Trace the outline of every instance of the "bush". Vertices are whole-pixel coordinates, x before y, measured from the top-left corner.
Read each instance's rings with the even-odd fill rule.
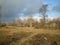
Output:
[[[5,27],[7,25],[4,23],[0,23],[0,27]]]

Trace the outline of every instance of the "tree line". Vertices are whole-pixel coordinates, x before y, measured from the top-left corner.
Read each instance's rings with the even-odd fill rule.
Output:
[[[8,26],[12,26],[21,27],[31,27],[38,28],[51,29],[60,29],[60,18],[59,17],[55,19],[51,20],[47,21],[49,22],[44,22],[43,18],[42,20],[41,18],[40,21],[35,20],[31,17],[27,18],[29,19],[23,19],[25,20],[19,19],[16,20],[11,22],[6,23],[8,22],[4,23],[0,23],[0,27]]]

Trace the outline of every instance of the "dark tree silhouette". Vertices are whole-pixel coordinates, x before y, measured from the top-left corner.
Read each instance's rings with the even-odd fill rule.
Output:
[[[43,4],[40,9],[39,12],[41,13],[43,20],[44,24],[43,22],[43,27],[45,25],[46,17],[48,17],[48,15],[46,15],[46,13],[48,10],[47,9],[48,5],[47,4]]]

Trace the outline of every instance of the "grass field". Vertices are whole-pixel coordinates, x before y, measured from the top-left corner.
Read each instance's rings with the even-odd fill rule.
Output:
[[[55,30],[41,29],[35,29],[32,27],[14,27],[8,26],[10,27],[1,27],[0,30],[0,45],[55,45],[53,44],[57,45],[60,45],[60,30]]]

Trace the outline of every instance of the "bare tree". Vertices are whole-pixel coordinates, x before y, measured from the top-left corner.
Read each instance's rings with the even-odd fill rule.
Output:
[[[45,23],[43,23],[45,26],[46,17],[48,17],[48,15],[46,15],[47,9],[48,4],[47,6],[47,4],[43,4],[41,7],[39,12],[42,14],[43,22]]]
[[[28,23],[31,28],[34,22],[33,18],[31,17],[30,16],[27,20],[27,24]]]

